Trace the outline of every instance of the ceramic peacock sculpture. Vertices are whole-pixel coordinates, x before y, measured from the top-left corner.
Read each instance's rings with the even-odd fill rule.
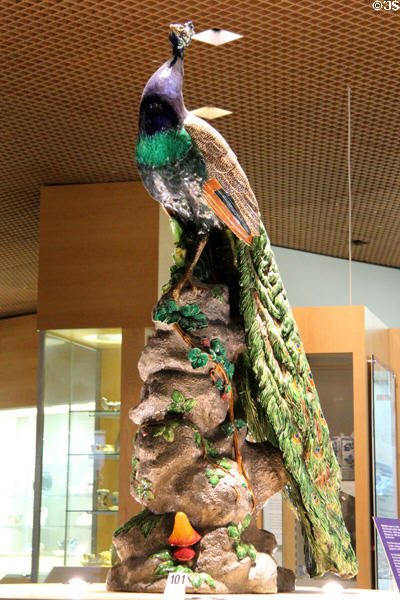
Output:
[[[194,28],[190,22],[183,25],[171,25],[169,37],[174,53],[151,77],[144,89],[140,106],[139,135],[136,150],[137,165],[144,184],[152,197],[162,204],[175,226],[176,258],[171,281],[177,299],[184,284],[192,283],[192,275],[209,282],[218,273],[219,280],[228,284],[231,296],[236,299],[231,308],[245,328],[247,350],[239,358],[236,365],[236,383],[242,408],[246,416],[250,433],[256,442],[268,441],[281,450],[287,476],[286,494],[296,508],[304,534],[307,565],[310,575],[317,576],[331,570],[345,577],[353,577],[357,571],[357,562],[342,515],[339,497],[341,474],[330,440],[327,424],[322,413],[315,385],[266,232],[260,219],[257,203],[246,176],[233,152],[222,136],[212,127],[186,110],[182,94],[184,49],[190,42]]]

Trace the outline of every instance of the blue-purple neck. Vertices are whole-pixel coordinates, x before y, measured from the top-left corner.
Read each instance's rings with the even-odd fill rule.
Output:
[[[140,108],[139,123],[139,135],[150,135],[173,128],[178,128],[182,126],[187,111],[184,105],[182,92],[183,74],[183,58],[174,52],[174,56],[161,66],[151,77],[147,83],[143,92]]]

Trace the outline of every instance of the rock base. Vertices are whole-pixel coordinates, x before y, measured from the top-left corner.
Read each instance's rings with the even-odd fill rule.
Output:
[[[195,546],[196,554],[193,560],[184,566],[173,560],[172,551],[164,545],[173,525],[173,514],[157,515],[145,511],[129,522],[114,535],[113,542],[121,562],[108,571],[107,588],[111,591],[144,592],[163,593],[169,572],[177,569],[187,573],[189,582],[187,589],[187,593],[216,594],[239,593],[271,593],[295,591],[295,577],[292,571],[278,567],[271,554],[276,549],[276,540],[272,533],[256,529],[254,522],[238,537],[233,526],[218,528],[203,532],[202,540]]]
[[[138,592],[163,592],[169,572],[186,572],[189,580],[188,592],[203,593],[271,593],[294,590],[294,573],[278,567],[272,555],[276,547],[275,537],[270,533],[257,530],[255,523],[256,516],[270,497],[281,490],[287,481],[281,453],[269,443],[254,443],[248,434],[243,412],[238,405],[234,366],[238,356],[244,349],[244,334],[242,325],[231,320],[228,288],[223,285],[203,285],[198,296],[190,289],[183,290],[177,304],[170,295],[163,297],[155,308],[154,315],[157,333],[143,350],[138,367],[144,384],[139,405],[130,411],[130,417],[139,427],[134,446],[131,494],[146,509],[115,532],[113,540],[120,562],[110,570],[107,580],[108,590]],[[173,556],[173,549],[167,545],[176,512],[184,512],[192,525],[202,537],[193,547],[195,557],[181,565]],[[239,469],[238,454],[244,467]]]

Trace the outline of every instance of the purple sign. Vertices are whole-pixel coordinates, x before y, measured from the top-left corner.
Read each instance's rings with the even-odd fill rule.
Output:
[[[389,563],[398,588],[400,592],[400,520],[387,518],[373,517]]]

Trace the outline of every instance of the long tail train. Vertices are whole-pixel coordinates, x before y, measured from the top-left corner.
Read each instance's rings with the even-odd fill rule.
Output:
[[[342,515],[339,497],[341,474],[332,446],[312,375],[296,324],[293,317],[265,228],[261,226],[260,235],[254,238],[250,246],[238,240],[237,244],[240,279],[240,299],[246,334],[247,354],[242,358],[241,369],[245,376],[239,394],[246,412],[250,431],[257,442],[267,439],[281,450],[288,477],[286,493],[297,510],[304,534],[307,568],[311,576],[319,576],[329,570],[336,572],[344,577],[352,577],[357,573],[358,565]]]

